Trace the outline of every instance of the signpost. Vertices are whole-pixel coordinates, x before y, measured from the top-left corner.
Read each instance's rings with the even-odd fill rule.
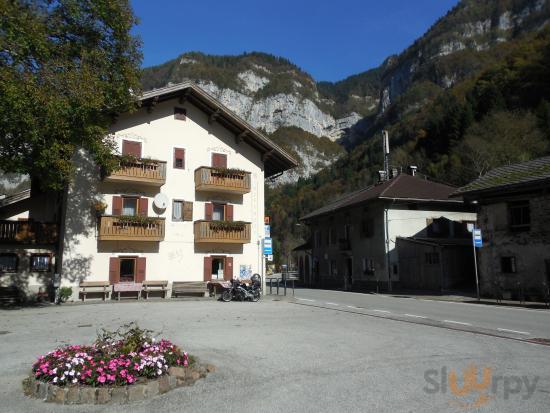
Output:
[[[474,225],[472,228],[472,240],[474,256],[474,262],[476,282],[477,298],[479,302],[480,298],[479,279],[478,275],[477,260],[476,248],[482,248],[482,234],[481,229],[477,228],[476,229]]]

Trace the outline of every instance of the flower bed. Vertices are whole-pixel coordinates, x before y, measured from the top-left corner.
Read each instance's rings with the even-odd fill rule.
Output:
[[[93,397],[90,403],[97,403],[99,396],[98,389],[105,387],[109,389],[108,394],[113,394],[112,388],[141,386],[137,393],[124,390],[127,402],[129,394],[159,393],[159,386],[168,389],[183,385],[189,385],[213,369],[200,366],[193,358],[166,339],[156,340],[148,330],[143,330],[133,323],[115,332],[103,331],[94,344],[88,346],[82,345],[74,345],[62,347],[39,357],[32,367],[31,378],[24,382],[25,392],[30,395],[64,403],[66,394],[71,394],[71,388],[84,387],[92,389]],[[165,380],[165,385],[153,384],[155,380],[170,375],[172,380]],[[156,393],[144,388],[157,388]],[[64,397],[57,396],[59,388]],[[83,397],[79,391],[79,401]]]

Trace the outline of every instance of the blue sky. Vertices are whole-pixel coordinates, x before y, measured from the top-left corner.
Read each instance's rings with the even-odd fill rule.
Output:
[[[377,66],[388,56],[400,52],[425,32],[439,18],[456,4],[459,0],[292,0],[263,1],[259,0],[131,0],[134,11],[141,21],[135,31],[143,40],[144,67],[160,64],[188,51],[199,51],[209,54],[240,54],[245,51],[261,51],[285,57],[309,73],[317,80],[336,81]]]

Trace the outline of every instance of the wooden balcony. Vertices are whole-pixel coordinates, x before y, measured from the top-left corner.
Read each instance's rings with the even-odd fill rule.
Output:
[[[119,168],[103,179],[107,182],[130,182],[139,183],[152,186],[163,186],[166,180],[166,161],[135,160],[137,161],[123,162],[119,162]]]
[[[251,238],[251,227],[250,223],[240,222],[234,222],[228,223],[225,221],[195,221],[194,226],[194,235],[195,243],[217,243],[240,244],[249,243]]]
[[[101,216],[100,220],[98,240],[103,241],[145,241],[156,242],[164,240],[165,230],[165,220],[162,218],[144,218],[144,222],[132,221],[133,217],[113,216]]]
[[[17,244],[27,244],[40,245],[55,244],[58,240],[58,225],[55,223],[46,223],[31,221],[0,221],[0,243],[4,244],[8,244],[12,243]]]
[[[225,170],[220,168],[204,167],[205,166],[195,169],[195,187],[196,191],[210,191],[243,194],[249,193],[251,189],[251,176],[250,172],[232,170],[230,169]]]

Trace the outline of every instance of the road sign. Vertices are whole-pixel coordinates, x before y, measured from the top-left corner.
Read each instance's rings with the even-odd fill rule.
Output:
[[[482,247],[482,236],[481,229],[475,228],[473,232],[473,236],[474,246],[477,247]]]
[[[264,255],[272,255],[273,253],[272,242],[272,238],[268,237],[267,237],[263,239],[263,251]]]
[[[267,260],[268,262],[272,262],[273,260],[273,255],[267,255]]]
[[[264,225],[265,229],[265,233],[264,236],[268,238],[270,237],[270,225]]]

